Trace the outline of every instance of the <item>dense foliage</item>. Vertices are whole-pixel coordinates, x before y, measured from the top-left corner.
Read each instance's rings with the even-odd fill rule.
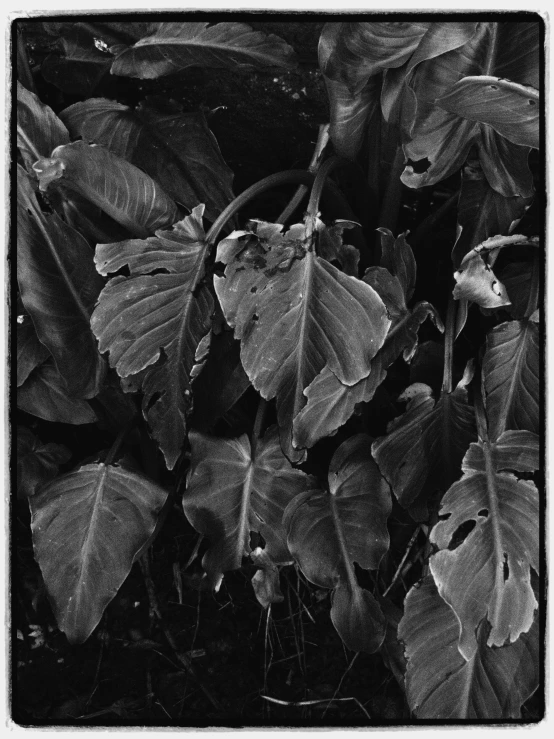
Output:
[[[167,623],[152,566],[154,541],[184,535],[192,546],[173,563],[175,582],[217,599],[226,580],[238,569],[252,578],[254,619],[263,610],[267,642],[272,616],[291,598],[290,575],[295,572],[297,606],[308,613],[316,595],[320,614],[350,652],[374,655],[373,667],[392,677],[405,705],[376,718],[408,722],[418,719],[517,719],[541,683],[541,389],[540,385],[542,234],[540,131],[541,21],[532,16],[497,20],[392,20],[325,23],[319,41],[319,68],[327,90],[330,124],[321,124],[311,162],[249,183],[236,198],[229,169],[203,110],[151,92],[167,76],[177,88],[197,69],[278,75],[300,64],[294,49],[281,38],[233,21],[37,21],[17,24],[17,279],[15,345],[17,398],[17,501],[12,506],[23,548],[28,503],[34,555],[42,573],[32,603],[44,587],[58,627],[77,646],[99,633],[111,603],[139,563],[149,598],[150,613],[175,660],[202,692],[212,724],[226,725],[234,711],[220,702],[193,663],[193,650]],[[268,666],[257,690],[265,699],[297,708],[347,699],[338,692],[311,700],[309,691],[289,701],[267,693]],[[137,100],[98,94],[111,75],[136,84]],[[91,429],[92,444],[69,447],[76,426]],[[335,635],[320,649],[341,650]]]

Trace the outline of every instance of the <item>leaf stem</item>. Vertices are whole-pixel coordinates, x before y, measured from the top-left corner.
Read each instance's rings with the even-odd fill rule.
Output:
[[[450,394],[452,392],[453,356],[454,333],[457,308],[456,302],[450,294],[445,327],[444,354],[442,392]]]
[[[126,435],[131,429],[134,424],[130,423],[123,427],[119,432],[110,449],[109,450],[104,462],[105,465],[107,466],[112,464]]]
[[[259,439],[261,438],[263,425],[267,409],[268,401],[262,397],[260,397],[253,428],[251,439],[251,455],[252,459],[255,459]]]
[[[319,210],[319,203],[326,180],[333,169],[343,165],[349,164],[348,159],[335,155],[325,161],[319,168],[315,177],[307,209],[308,216],[315,217]]]
[[[421,529],[421,525],[418,525],[411,537],[405,552],[398,566],[396,571],[390,584],[383,593],[381,597],[386,597],[397,581],[400,575],[414,543]]]

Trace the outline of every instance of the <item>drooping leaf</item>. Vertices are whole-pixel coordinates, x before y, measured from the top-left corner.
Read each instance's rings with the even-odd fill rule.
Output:
[[[429,303],[422,302],[415,305],[412,311],[408,311],[391,327],[381,348],[371,361],[371,368],[369,376],[352,386],[347,386],[340,382],[332,371],[327,367],[320,372],[304,392],[308,402],[294,419],[294,444],[299,448],[310,448],[320,439],[332,434],[352,416],[358,404],[370,401],[378,387],[385,379],[388,367],[403,353],[407,361],[412,357],[418,342],[417,333],[420,325],[430,316],[442,331],[442,325],[436,311]]]
[[[355,651],[374,652],[381,646],[385,635],[385,620],[378,603],[372,594],[358,586],[354,568],[355,561],[361,568],[376,569],[389,544],[386,522],[391,509],[390,493],[371,456],[371,439],[362,433],[350,438],[340,446],[331,460],[328,477],[329,491],[309,490],[300,494],[288,505],[283,518],[288,534],[287,539],[290,550],[308,580],[320,587],[333,588],[331,616],[334,625],[347,647]]]
[[[28,314],[22,312],[18,317],[17,321],[16,336],[16,384],[19,388],[25,381],[33,370],[42,364],[50,355],[48,349],[39,341],[33,324]]]
[[[48,55],[41,65],[41,73],[45,80],[69,95],[90,96],[105,75],[109,72],[113,59],[106,48],[103,52],[95,42],[95,38],[84,30],[80,24],[76,23],[63,30],[58,40],[59,48]]]
[[[35,416],[49,421],[79,425],[93,423],[97,420],[94,412],[88,403],[84,400],[73,398],[68,395],[67,387],[52,358],[32,371],[25,381],[17,390],[17,407]]]
[[[51,353],[66,383],[69,394],[84,398],[94,397],[99,390],[105,368],[89,324],[90,315],[103,283],[95,271],[90,248],[81,235],[66,224],[55,214],[47,214],[41,210],[29,177],[18,164],[17,277],[22,301],[33,322],[39,340]]]
[[[47,481],[56,476],[60,465],[68,461],[71,456],[71,451],[62,445],[53,443],[42,443],[38,437],[29,429],[23,426],[17,426],[17,448],[16,452],[17,470],[17,498],[25,498],[34,495],[38,488]]]
[[[464,659],[458,648],[459,623],[453,611],[439,595],[432,577],[428,575],[422,582],[411,589],[405,600],[405,613],[400,623],[399,636],[405,643],[408,662],[405,681],[408,702],[417,719],[516,719],[521,717],[521,706],[539,685],[539,635],[536,621],[529,633],[523,635],[514,643],[500,648],[487,646],[487,630],[484,622],[478,627],[477,638],[478,648],[469,660]]]
[[[435,102],[438,106],[465,119],[487,124],[512,143],[539,149],[539,107],[540,99],[538,90],[506,79],[484,75],[463,77],[448,92]]]
[[[206,358],[197,354],[202,341],[210,332],[213,301],[210,291],[203,281],[208,250],[202,223],[203,206],[197,206],[189,216],[174,225],[171,231],[157,231],[156,235],[144,240],[133,239],[116,244],[98,245],[95,259],[98,271],[105,275],[116,272],[124,266],[129,269],[130,277],[117,276],[111,279],[101,294],[91,320],[91,327],[98,339],[100,351],[109,351],[109,361],[122,379],[146,370],[140,378],[140,387],[144,393],[143,411],[163,452],[169,469],[173,468],[182,450],[186,428],[186,416],[192,404],[191,375],[196,364]],[[201,355],[209,347],[202,345]]]
[[[225,277],[214,277],[215,288],[227,321],[235,330],[235,337],[241,339],[241,361],[252,383],[265,399],[277,398],[277,410],[283,449],[292,461],[302,459],[304,454],[292,448],[292,422],[305,403],[304,390],[326,366],[345,384],[352,385],[369,374],[371,360],[382,344],[390,324],[383,301],[372,288],[356,278],[345,275],[315,253],[303,225],[294,225],[283,235],[281,225],[257,223],[257,236],[246,237],[255,242],[242,252],[243,243],[233,234],[219,245],[217,260],[226,263]],[[248,249],[258,249],[253,257]]]
[[[191,430],[189,437],[191,448],[191,465],[187,479],[187,488],[182,501],[185,514],[195,529],[210,538],[211,546],[204,556],[202,563],[212,582],[217,585],[224,572],[240,568],[243,557],[250,553],[250,531],[261,533],[266,542],[265,552],[276,562],[284,562],[292,560],[286,544],[286,535],[281,522],[284,509],[297,494],[310,487],[310,477],[293,467],[281,451],[277,427],[272,427],[257,444],[254,455],[247,435],[232,439],[210,437]]]
[[[284,598],[280,588],[278,568],[265,549],[258,547],[249,554],[253,564],[259,568],[252,578],[252,583],[255,595],[261,606],[266,609],[273,603],[283,602]]]
[[[112,74],[151,79],[194,66],[199,66],[216,68],[247,69],[258,66],[281,67],[289,68],[294,66],[294,50],[277,36],[260,33],[241,23],[224,22],[209,26],[207,22],[160,22],[150,24],[148,33],[132,46],[112,49],[118,53],[112,67]]]
[[[139,238],[145,238],[159,229],[172,225],[179,217],[179,211],[176,205],[155,181],[135,166],[101,146],[87,144],[83,140],[57,147],[49,157],[40,159],[32,166],[39,179],[40,189],[46,192],[53,184],[73,190],[82,195]]]
[[[41,102],[35,94],[27,90],[24,86],[17,82],[17,145],[20,151],[27,170],[32,172],[32,164],[41,157],[48,157],[57,146],[69,143],[69,134],[63,123],[54,113],[50,107]]]
[[[405,413],[392,421],[388,428],[388,433],[374,442],[372,452],[382,473],[389,483],[400,504],[417,520],[425,520],[427,516],[427,501],[436,489],[445,491],[460,473],[459,466],[470,442],[476,438],[475,418],[472,407],[468,404],[466,386],[471,378],[467,372],[452,393],[443,392],[437,401],[433,400],[431,388],[419,383],[407,389],[399,398],[409,400]]]
[[[499,308],[510,304],[510,300],[504,285],[498,280],[491,267],[474,248],[465,256],[454,276],[456,283],[452,294],[455,300],[464,300],[477,303],[480,307],[492,309]]]
[[[158,182],[169,196],[191,209],[200,203],[206,203],[206,217],[213,221],[232,199],[232,182],[233,174],[222,158],[219,148],[202,112],[182,113],[182,106],[167,103],[164,109],[151,101],[142,102],[134,110],[111,100],[99,98],[78,103],[67,108],[60,115],[73,138],[81,137],[86,142],[100,144],[143,170]]]
[[[538,317],[538,312],[528,319],[505,322],[494,328],[487,336],[487,346],[483,362],[483,371],[488,420],[489,436],[493,440],[498,438],[506,429],[525,429],[536,433],[540,433],[540,390],[539,375],[540,371]]]
[[[86,465],[52,481],[30,500],[32,517],[31,526],[35,555],[40,566],[58,625],[71,643],[77,644],[85,641],[97,625],[107,605],[114,597],[130,571],[135,558],[155,530],[157,518],[167,498],[167,492],[143,475],[119,466],[99,463]]]
[[[493,442],[483,440],[471,444],[462,464],[463,477],[452,485],[442,500],[439,523],[433,528],[430,539],[440,550],[430,558],[430,567],[440,595],[453,609],[459,622],[460,635],[459,650],[466,659],[471,659],[477,651],[476,630],[482,619],[486,618],[492,627],[486,643],[490,646],[499,646],[515,641],[532,627],[537,602],[531,586],[531,568],[539,573],[539,503],[537,487],[531,482],[519,480],[513,472],[529,472],[529,464],[538,459],[538,438],[527,432],[508,432],[498,438],[499,450]],[[461,543],[452,541],[463,525],[466,536]],[[520,447],[530,449],[522,455]],[[474,527],[467,533],[471,521]]]

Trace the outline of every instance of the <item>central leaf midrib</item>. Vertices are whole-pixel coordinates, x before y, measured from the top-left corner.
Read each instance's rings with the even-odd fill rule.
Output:
[[[345,536],[343,529],[338,505],[334,494],[329,493],[329,502],[333,523],[339,546],[340,553],[343,561],[348,583],[352,592],[356,593],[358,586],[352,563],[351,563]]]
[[[247,469],[241,492],[241,498],[239,519],[237,529],[237,534],[235,542],[235,549],[236,557],[235,562],[237,562],[239,567],[242,561],[243,554],[245,550],[250,529],[249,518],[251,494],[252,493],[255,469],[255,460],[250,459],[248,463]]]
[[[521,379],[523,360],[526,355],[528,322],[526,326],[523,321],[519,322],[521,332],[520,336],[515,338],[516,346],[513,363],[507,364],[513,366],[513,371],[509,374],[508,391],[505,397],[506,401],[500,404],[496,425],[498,429],[497,438],[505,431],[508,417],[514,406],[515,393],[518,385]],[[503,353],[498,344],[495,349]]]
[[[485,461],[486,491],[489,514],[489,519],[491,524],[493,549],[494,583],[495,597],[494,590],[491,594],[493,600],[494,608],[494,612],[489,615],[489,621],[493,627],[498,617],[498,610],[501,608],[502,600],[499,596],[503,585],[503,554],[502,537],[500,521],[500,512],[498,498],[496,473],[495,471],[491,444],[487,439],[481,443]]]
[[[299,330],[297,347],[296,352],[296,371],[295,394],[293,417],[297,415],[298,411],[302,406],[304,383],[305,361],[306,356],[305,345],[306,340],[310,338],[305,336],[308,332],[307,325],[310,320],[310,308],[312,287],[313,271],[313,261],[315,257],[313,252],[308,252],[303,261],[305,265],[303,279],[301,288],[302,292],[302,304],[299,325]]]

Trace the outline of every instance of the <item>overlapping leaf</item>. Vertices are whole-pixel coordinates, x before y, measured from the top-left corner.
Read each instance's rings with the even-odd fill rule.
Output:
[[[438,593],[432,577],[428,575],[422,583],[413,587],[406,597],[404,615],[400,623],[399,636],[404,641],[408,660],[405,681],[408,702],[417,719],[516,719],[521,717],[521,706],[539,685],[539,642],[538,623],[534,623],[529,633],[523,635],[514,643],[500,648],[487,646],[487,628],[483,621],[478,628],[477,635],[478,648],[467,661],[458,650],[459,623],[453,611]]]
[[[179,211],[176,205],[156,182],[141,170],[102,146],[86,144],[83,140],[57,147],[49,157],[40,159],[32,166],[38,177],[41,190],[47,190],[53,183],[75,191],[96,205],[135,236],[143,239],[160,228],[171,226],[179,217]]]
[[[119,276],[111,279],[101,294],[91,320],[91,326],[99,341],[100,352],[110,351],[109,364],[116,369],[120,377],[125,378],[146,370],[139,383],[144,393],[143,409],[170,469],[174,467],[184,442],[186,417],[191,405],[191,374],[197,364],[205,358],[207,337],[210,331],[213,299],[203,280],[208,249],[202,224],[203,206],[197,206],[189,216],[174,225],[171,231],[157,231],[156,235],[145,240],[129,240],[121,243],[98,246],[95,259],[98,271],[106,276],[128,266],[130,277]]]
[[[112,74],[152,79],[193,66],[238,69],[250,69],[257,66],[282,67],[294,67],[294,50],[278,37],[254,31],[244,23],[224,22],[209,26],[207,22],[160,22],[150,24],[148,33],[132,46],[111,48],[117,55],[112,67]]]
[[[235,336],[241,339],[241,357],[244,368],[254,386],[266,399],[277,398],[277,410],[283,449],[292,461],[305,456],[292,447],[292,422],[305,403],[304,391],[326,365],[343,384],[352,385],[369,374],[371,359],[381,347],[390,324],[383,301],[372,288],[356,278],[345,275],[315,253],[302,224],[296,224],[282,236],[282,225],[257,223],[257,234],[245,237],[255,242],[246,249],[239,232],[219,244],[218,259],[226,264],[225,277],[214,277],[215,288],[227,321],[235,330]]]
[[[41,66],[41,73],[45,80],[70,95],[89,96],[107,73],[109,72],[113,58],[108,52],[107,48],[103,51],[99,49],[92,34],[88,33],[78,22],[68,25],[58,37],[58,44],[60,48],[46,57]]]
[[[60,465],[68,461],[72,453],[65,446],[54,443],[44,443],[27,428],[23,426],[17,426],[17,436],[16,441],[17,445],[16,454],[17,467],[16,471],[17,479],[17,498],[25,498],[34,495],[38,488],[47,481],[56,476]]]
[[[416,520],[424,520],[427,516],[427,500],[436,489],[445,491],[460,473],[459,466],[470,442],[476,438],[475,420],[472,407],[468,404],[466,385],[472,377],[467,372],[452,393],[443,392],[437,401],[433,400],[431,387],[418,383],[410,387],[399,397],[409,400],[405,413],[392,421],[389,426],[387,435],[376,440],[372,449],[373,455],[382,473],[389,483],[400,504],[407,509]]]
[[[539,340],[538,321],[538,310],[528,319],[505,322],[494,328],[487,336],[487,346],[483,362],[484,383],[487,400],[487,409],[490,439],[497,439],[506,429],[525,429],[539,434],[540,428]]]
[[[71,106],[63,111],[60,116],[73,138],[81,137],[86,142],[100,144],[143,170],[157,181],[167,194],[190,209],[200,203],[206,203],[206,216],[213,221],[232,199],[233,195],[231,187],[233,175],[223,159],[216,141],[207,124],[203,112],[182,113],[182,106],[167,104],[166,109],[157,108],[152,102],[143,102],[133,109],[110,100],[101,98],[88,100]]]
[[[250,553],[250,531],[261,533],[266,542],[266,552],[274,561],[281,562],[291,560],[286,543],[286,535],[281,522],[284,509],[297,494],[310,487],[310,478],[303,472],[293,468],[281,450],[277,428],[273,426],[257,444],[254,454],[247,435],[234,439],[210,437],[191,430],[189,436],[191,447],[191,466],[188,474],[186,491],[183,498],[185,514],[195,529],[210,538],[211,546],[204,556],[202,565],[216,586],[224,572],[240,568],[244,556]]]
[[[39,340],[32,322],[27,313],[20,313],[17,320],[16,337],[16,383],[17,387],[21,386],[29,376],[32,371],[43,363],[50,355],[48,349]]]
[[[81,643],[86,640],[98,623],[107,605],[114,597],[127,576],[136,557],[154,532],[158,516],[167,498],[167,492],[143,475],[117,465],[105,465],[100,463],[86,465],[52,481],[30,500],[32,517],[31,526],[35,555],[40,566],[58,625],[71,643]]]
[[[512,260],[501,270],[500,278],[507,290],[511,303],[508,309],[514,319],[528,318],[538,309],[540,288],[542,279],[542,255],[537,251],[530,255],[526,261]]]
[[[471,445],[462,463],[463,477],[451,486],[442,501],[439,523],[432,529],[431,540],[440,550],[430,558],[430,567],[440,595],[454,610],[460,625],[459,651],[469,661],[479,649],[475,631],[485,617],[492,627],[486,641],[489,646],[499,646],[515,641],[532,627],[537,602],[531,584],[531,568],[539,573],[539,502],[537,489],[533,483],[518,479],[514,473],[533,471],[538,460],[538,437],[530,432],[505,432],[496,444],[483,440]],[[463,525],[466,535],[462,542],[453,545],[453,538]],[[467,533],[471,521],[474,527]]]
[[[328,477],[329,491],[309,490],[298,495],[287,507],[283,520],[288,532],[287,540],[290,550],[307,578],[318,587],[333,588],[331,616],[334,625],[347,647],[355,651],[375,652],[380,646],[385,636],[385,620],[378,603],[371,593],[358,586],[354,568],[355,561],[361,568],[376,569],[389,544],[386,522],[391,509],[390,493],[371,457],[371,438],[360,434],[350,438],[340,446],[331,460]]]
[[[90,315],[103,283],[94,268],[90,247],[80,234],[66,224],[55,213],[47,214],[41,210],[29,177],[18,164],[18,180],[17,277],[23,305],[31,317],[40,341],[51,353],[71,395],[88,399],[97,394],[105,368],[89,325]]]
[[[63,123],[54,113],[50,107],[41,102],[35,94],[27,90],[24,86],[17,82],[17,145],[20,151],[27,170],[32,171],[32,165],[38,158],[50,156],[51,152],[58,146],[69,143],[69,134]]]

